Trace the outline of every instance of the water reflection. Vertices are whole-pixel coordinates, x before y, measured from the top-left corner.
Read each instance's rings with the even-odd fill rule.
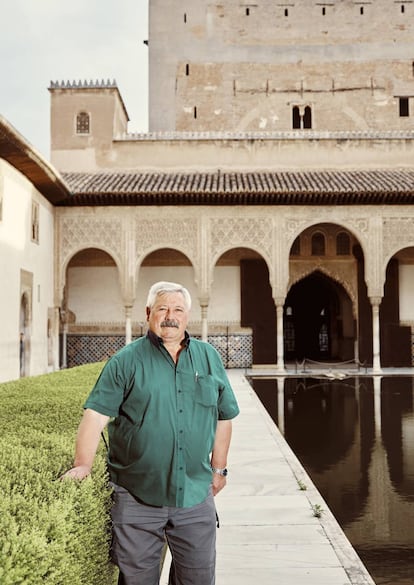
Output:
[[[405,585],[414,583],[414,408],[413,377],[357,377],[344,380],[333,380],[309,378],[254,379],[251,384],[319,490],[378,585]]]

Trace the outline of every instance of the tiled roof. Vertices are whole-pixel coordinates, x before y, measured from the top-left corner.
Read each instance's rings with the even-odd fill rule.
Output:
[[[62,173],[72,195],[60,205],[153,205],[157,204],[182,205],[204,204],[208,205],[309,204],[405,204],[414,203],[414,170],[366,170],[362,171],[289,171],[267,172],[193,172],[189,173],[171,172],[167,173],[155,172],[104,172],[90,173],[82,172]]]
[[[42,156],[4,117],[0,115],[0,158],[5,160],[13,166],[29,180],[39,192],[43,195],[53,204],[66,199],[70,196],[70,192],[58,172]]]

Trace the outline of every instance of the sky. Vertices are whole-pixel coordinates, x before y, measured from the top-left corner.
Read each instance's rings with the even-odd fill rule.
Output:
[[[148,37],[148,0],[4,0],[1,10],[2,28],[0,39],[0,112],[12,126],[48,160],[50,160],[50,95],[48,89],[51,81],[115,80],[122,96],[130,119],[128,130],[132,132],[143,132],[147,131],[148,111],[148,49],[144,42]]]

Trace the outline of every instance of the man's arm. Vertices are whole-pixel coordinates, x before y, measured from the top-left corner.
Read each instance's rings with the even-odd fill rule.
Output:
[[[82,480],[90,474],[100,439],[101,433],[107,424],[110,418],[95,411],[90,409],[86,409],[80,423],[77,434],[76,442],[74,466],[60,477],[63,479],[69,478]]]
[[[226,467],[227,463],[227,457],[230,445],[232,430],[232,420],[218,420],[211,460],[211,467],[222,469]],[[213,495],[216,495],[219,491],[225,487],[227,478],[216,473],[213,473]]]

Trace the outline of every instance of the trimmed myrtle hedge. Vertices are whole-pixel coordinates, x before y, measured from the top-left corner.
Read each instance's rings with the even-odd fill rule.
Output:
[[[72,465],[76,432],[82,413],[82,406],[103,365],[93,364],[46,375],[0,384],[0,585],[114,585],[117,572],[109,560],[110,524],[109,518],[110,494],[106,473],[104,447],[100,447],[91,477],[81,481],[59,481],[60,475]]]

